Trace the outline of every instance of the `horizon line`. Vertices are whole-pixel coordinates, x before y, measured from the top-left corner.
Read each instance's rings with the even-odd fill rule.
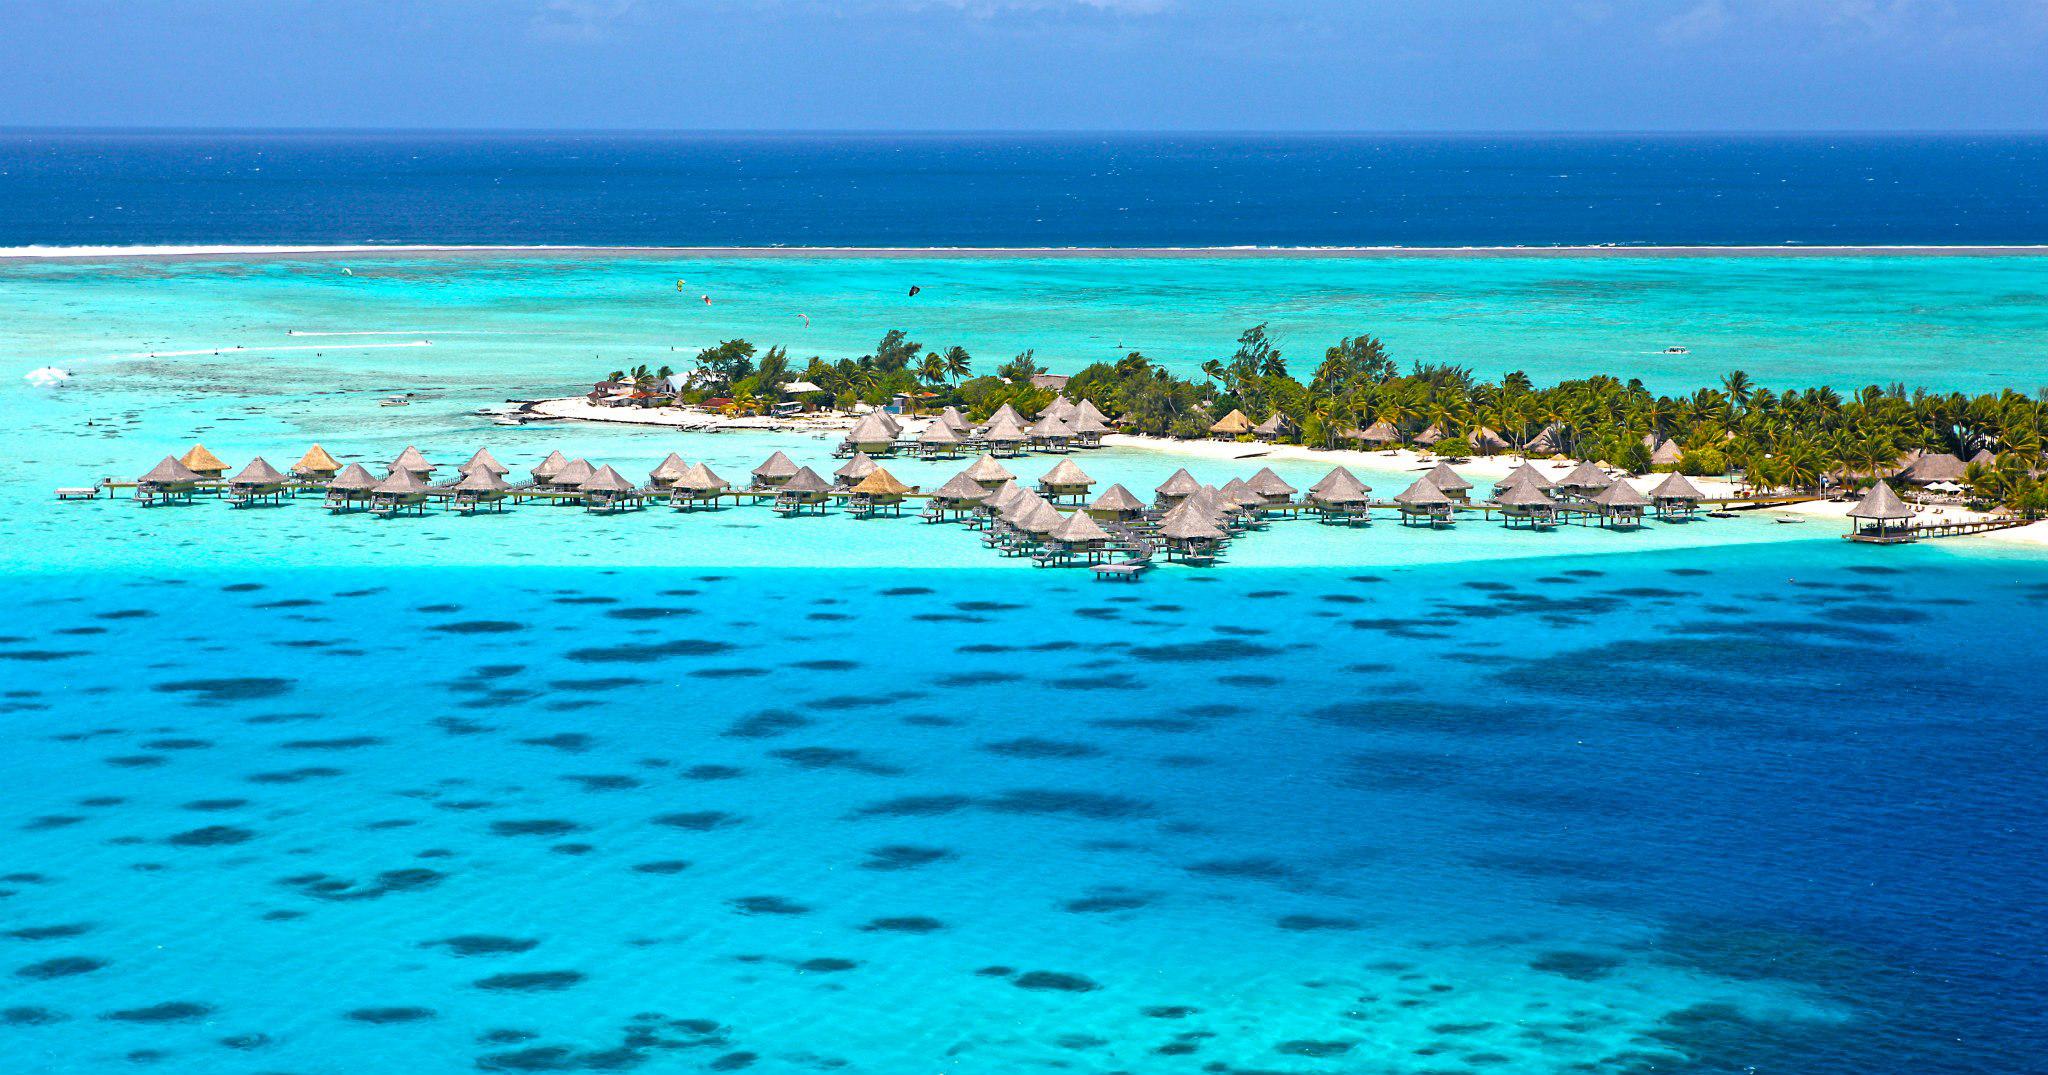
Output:
[[[541,135],[831,137],[1158,137],[1162,136],[1379,138],[1488,137],[1614,138],[1619,137],[1915,137],[2048,136],[2048,128],[1776,128],[1264,128],[1076,128],[713,127],[388,126],[64,125],[0,124],[0,135],[37,134],[155,135],[176,134],[253,135]]]

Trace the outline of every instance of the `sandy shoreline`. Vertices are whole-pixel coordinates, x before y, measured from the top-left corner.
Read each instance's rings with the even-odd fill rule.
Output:
[[[603,246],[391,244],[387,245],[297,244],[287,245],[39,246],[0,248],[0,262],[188,261],[358,257],[397,258],[485,258],[507,256],[569,256],[593,258],[758,259],[1159,259],[1561,259],[1915,257],[2048,257],[2048,245],[1942,246],[1652,246],[1292,247],[1270,246],[1192,247],[961,247],[761,246]]]

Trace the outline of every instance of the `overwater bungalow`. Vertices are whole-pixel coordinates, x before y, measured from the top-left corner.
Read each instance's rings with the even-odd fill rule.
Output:
[[[1037,484],[1038,491],[1054,504],[1069,502],[1076,504],[1084,503],[1095,481],[1070,459],[1059,461],[1041,477]]]
[[[394,465],[388,475],[370,490],[370,511],[384,519],[408,513],[424,515],[430,489],[421,472]]]
[[[230,466],[201,444],[194,444],[178,461],[202,479],[221,480]]]
[[[1103,436],[1114,431],[1112,426],[1095,411],[1092,405],[1082,401],[1085,407],[1066,419],[1074,432],[1073,446],[1078,448],[1093,449],[1101,446]]]
[[[956,406],[948,406],[942,410],[938,418],[938,423],[943,424],[964,441],[973,428]]]
[[[1123,522],[1135,519],[1144,513],[1145,504],[1121,484],[1113,484],[1087,506],[1088,513],[1100,520]]]
[[[1087,564],[1094,564],[1110,557],[1109,545],[1115,538],[1085,511],[1076,511],[1063,517],[1061,521],[1045,534],[1047,548],[1034,558],[1041,566],[1072,562],[1077,557]]]
[[[1673,520],[1688,520],[1693,519],[1704,494],[1683,475],[1674,472],[1666,475],[1649,493],[1655,514],[1661,518]]]
[[[1554,487],[1555,491],[1574,499],[1588,500],[1613,483],[1614,479],[1596,464],[1590,461],[1583,461],[1565,476],[1557,480]]]
[[[1364,525],[1370,522],[1370,488],[1346,468],[1336,467],[1309,489],[1308,502],[1319,514],[1322,522],[1345,525]]]
[[[689,467],[669,485],[669,504],[676,509],[688,511],[707,506],[716,510],[721,504],[721,496],[731,487],[729,483],[717,475],[706,464],[698,463]]]
[[[404,470],[414,474],[423,479],[429,477],[435,468],[416,447],[409,445],[388,465],[390,470]]]
[[[1055,418],[1070,420],[1074,414],[1078,413],[1078,409],[1073,401],[1062,395],[1057,395],[1035,415],[1035,419],[1040,420]]]
[[[1298,491],[1269,467],[1263,467],[1245,483],[1269,506],[1282,506],[1290,503]]]
[[[1966,464],[1958,457],[1949,453],[1928,453],[1920,456],[1897,475],[1896,480],[1905,484],[1924,488],[1939,482],[1943,482],[1960,485],[1965,479]]]
[[[1556,524],[1558,503],[1550,495],[1528,483],[1515,483],[1496,491],[1495,502],[1500,509],[1505,525],[1511,529],[1520,525],[1535,529],[1549,529]]]
[[[1220,438],[1233,439],[1253,432],[1255,425],[1240,409],[1233,409],[1209,427],[1210,433]]]
[[[1468,501],[1470,491],[1473,487],[1472,483],[1456,473],[1448,464],[1438,463],[1427,475],[1432,485],[1456,502]]]
[[[1162,509],[1170,509],[1198,491],[1202,485],[1184,468],[1179,468],[1155,490],[1155,505]]]
[[[751,472],[753,491],[769,491],[780,487],[802,470],[808,468],[801,468],[790,459],[784,452],[778,450]]]
[[[1013,474],[1000,464],[992,455],[984,454],[976,459],[963,473],[991,492],[996,491],[1015,478]]]
[[[806,514],[824,515],[828,510],[832,486],[808,466],[802,466],[775,487],[776,495],[773,510],[785,518]]]
[[[963,471],[942,484],[932,493],[926,508],[921,517],[930,522],[946,521],[949,517],[955,520],[965,517],[981,506],[991,494],[989,490],[974,480],[968,473]]]
[[[981,435],[990,455],[999,458],[1009,458],[1021,455],[1030,438],[1023,425],[1014,419],[999,419],[991,422]]]
[[[562,491],[581,493],[583,484],[595,474],[597,468],[583,458],[579,457],[570,460],[555,472],[549,483],[551,488]],[[575,503],[580,498],[563,498],[557,503]]]
[[[1650,461],[1653,468],[1669,468],[1676,467],[1682,463],[1684,456],[1683,448],[1674,439],[1666,439],[1656,446],[1651,453]]]
[[[640,509],[644,504],[644,496],[636,486],[609,464],[594,470],[592,474],[579,483],[577,488],[587,512],[610,514],[625,510]]]
[[[1454,520],[1453,502],[1449,496],[1436,487],[1428,475],[1424,475],[1393,499],[1403,525],[1419,524],[1437,528],[1451,526]]]
[[[1899,498],[1887,482],[1879,481],[1867,491],[1861,500],[1849,510],[1848,515],[1852,522],[1852,530],[1848,536],[1853,540],[1881,544],[1903,543],[1915,539],[1911,529],[1912,509]]]
[[[942,419],[931,422],[919,435],[916,442],[917,453],[922,459],[957,458],[964,449],[965,443],[962,434]]]
[[[1267,505],[1265,497],[1255,491],[1245,479],[1233,477],[1216,490],[1215,497],[1217,503],[1223,510],[1241,521],[1244,526],[1263,527],[1265,523],[1263,510]]]
[[[554,476],[570,461],[560,450],[553,450],[539,463],[528,471],[536,486],[545,487],[552,484]]]
[[[1178,559],[1188,563],[1206,565],[1214,562],[1219,548],[1227,535],[1210,515],[1198,504],[1185,502],[1161,517],[1158,533],[1169,560]]]
[[[496,476],[502,478],[510,473],[509,468],[500,463],[487,449],[480,447],[466,462],[457,467],[457,473],[465,476],[478,469],[484,469]]]
[[[228,481],[228,499],[234,507],[249,507],[261,504],[279,505],[291,493],[291,479],[258,455]]]
[[[1276,411],[1252,428],[1253,437],[1262,442],[1273,443],[1292,429],[1292,423],[1283,412]]]
[[[487,511],[503,511],[510,494],[510,487],[504,476],[485,465],[477,465],[473,459],[461,479],[448,489],[448,508],[468,516]]]
[[[847,502],[848,513],[860,518],[872,517],[885,512],[891,515],[899,515],[906,496],[917,491],[898,480],[885,469],[878,466],[851,489]]]
[[[291,470],[291,474],[301,480],[323,485],[332,479],[342,468],[341,464],[336,460],[318,443],[312,445]]]
[[[359,464],[348,464],[327,485],[324,506],[334,514],[364,510],[370,506],[373,492],[379,481],[365,468]]]
[[[168,456],[152,469],[137,479],[133,498],[148,505],[191,501],[203,476],[176,458]]]
[[[649,473],[649,485],[652,489],[665,491],[671,489],[675,481],[689,471],[690,467],[677,453],[671,452],[654,468]]]
[[[1034,447],[1050,452],[1065,452],[1071,449],[1075,436],[1074,428],[1066,418],[1056,416],[1048,418],[1041,418],[1026,430]]]
[[[1527,484],[1541,491],[1548,493],[1554,488],[1555,483],[1534,466],[1525,462],[1515,468],[1494,485],[1496,492],[1510,485],[1517,484]]]
[[[893,455],[900,428],[886,412],[879,410],[871,410],[861,417],[847,433],[841,445],[841,452],[864,453],[872,455]]]
[[[834,471],[834,487],[842,491],[849,490],[855,485],[879,469],[879,465],[865,453],[857,451],[847,462]]]
[[[1616,480],[1593,497],[1591,503],[1598,508],[1602,526],[1617,528],[1633,528],[1641,525],[1645,509],[1652,502],[1625,480]]]
[[[1004,403],[997,408],[981,426],[983,432],[999,424],[1009,424],[1021,428],[1025,423],[1023,416],[1010,403]]]

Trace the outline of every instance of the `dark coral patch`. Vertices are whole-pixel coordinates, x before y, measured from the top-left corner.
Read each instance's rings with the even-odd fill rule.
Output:
[[[519,972],[496,975],[477,980],[474,984],[477,988],[494,991],[509,992],[540,992],[565,990],[582,982],[586,976],[580,972],[570,971],[547,971],[543,972]]]
[[[733,899],[727,902],[738,913],[748,915],[768,915],[793,916],[809,914],[810,908],[782,897],[774,896],[752,896]]]
[[[632,868],[635,872],[658,875],[672,875],[688,869],[691,864],[686,860],[662,860],[635,864]]]
[[[924,916],[901,916],[875,919],[860,927],[863,931],[920,934],[938,931],[945,928],[944,923],[936,919]]]
[[[211,1014],[214,1010],[211,1006],[201,1003],[186,1001],[173,1001],[137,1008],[112,1011],[104,1014],[103,1019],[135,1023],[158,1024],[193,1021]]]
[[[107,967],[107,961],[86,957],[60,957],[31,964],[18,968],[15,972],[15,976],[32,980],[49,980],[86,974]]]
[[[887,845],[869,850],[869,858],[860,865],[864,869],[884,871],[898,871],[918,868],[954,858],[954,853],[946,849],[905,845]]]
[[[1031,971],[1017,976],[1011,983],[1020,988],[1037,991],[1090,992],[1099,989],[1099,985],[1087,977],[1075,974],[1046,971]]]
[[[654,819],[656,823],[686,831],[699,832],[709,831],[738,824],[742,819],[734,815],[720,811],[697,811],[676,813],[660,816]]]
[[[374,1025],[396,1024],[416,1022],[434,1018],[436,1014],[433,1009],[422,1007],[371,1007],[356,1009],[346,1013],[348,1019]]]
[[[422,947],[444,947],[456,956],[465,957],[523,953],[534,949],[540,942],[536,939],[477,934],[465,934],[422,943]]]
[[[556,819],[527,819],[523,820],[505,820],[493,822],[490,827],[492,834],[500,836],[560,836],[582,831],[585,827],[572,821]]]
[[[164,693],[181,693],[194,695],[204,702],[223,703],[259,700],[281,696],[291,691],[297,682],[293,679],[281,677],[232,677],[228,678],[207,678],[167,682],[154,685],[153,690]]]
[[[250,830],[233,826],[209,826],[172,835],[166,842],[173,846],[184,847],[207,847],[236,845],[254,838],[257,834]]]

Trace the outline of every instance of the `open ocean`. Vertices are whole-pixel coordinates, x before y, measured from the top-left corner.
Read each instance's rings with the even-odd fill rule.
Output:
[[[1614,371],[1679,391],[1741,366],[1768,385],[1902,381],[1975,389],[2048,383],[2048,260],[1986,257],[1341,259],[765,258],[351,254],[0,263],[0,868],[0,1060],[17,1072],[1131,1072],[1152,1073],[1571,1072],[1844,1075],[2047,1071],[2048,740],[2037,672],[2048,658],[2048,560],[2037,547],[1964,540],[1890,549],[1847,546],[1836,522],[1741,519],[1534,534],[1468,521],[1445,533],[1281,522],[1237,540],[1214,569],[1165,568],[1128,587],[994,557],[970,531],[904,520],[778,519],[763,508],[605,517],[525,505],[497,517],[331,518],[311,499],[255,510],[52,501],[50,488],[136,474],[191,443],[288,467],[310,442],[371,465],[414,443],[446,469],[483,444],[521,474],[554,447],[641,476],[671,450],[737,480],[775,449],[829,471],[827,439],[489,421],[478,407],[571,389],[613,365],[673,362],[729,334],[839,358],[899,325],[930,344],[966,343],[985,369],[1025,346],[1062,372],[1136,346],[1186,370],[1267,319],[1302,373],[1339,334],[1381,334],[1397,357],[1562,376]],[[115,139],[17,134],[0,143],[0,245],[303,242],[1044,244],[2042,241],[2039,140],[1839,140],[1407,140],[943,141],[905,170],[906,139]],[[1182,460],[1122,447],[1074,456],[1090,474],[1148,495]],[[933,487],[963,464],[888,461],[905,482]],[[1416,203],[1429,167],[1466,183],[1437,189],[1472,212]],[[33,389],[20,375],[45,364],[73,371],[64,389]],[[1188,464],[1205,481],[1250,473],[1250,462]],[[1376,184],[1313,160],[1404,172]],[[1364,467],[1381,494],[1415,475]],[[1298,487],[1326,467],[1275,464]]]

